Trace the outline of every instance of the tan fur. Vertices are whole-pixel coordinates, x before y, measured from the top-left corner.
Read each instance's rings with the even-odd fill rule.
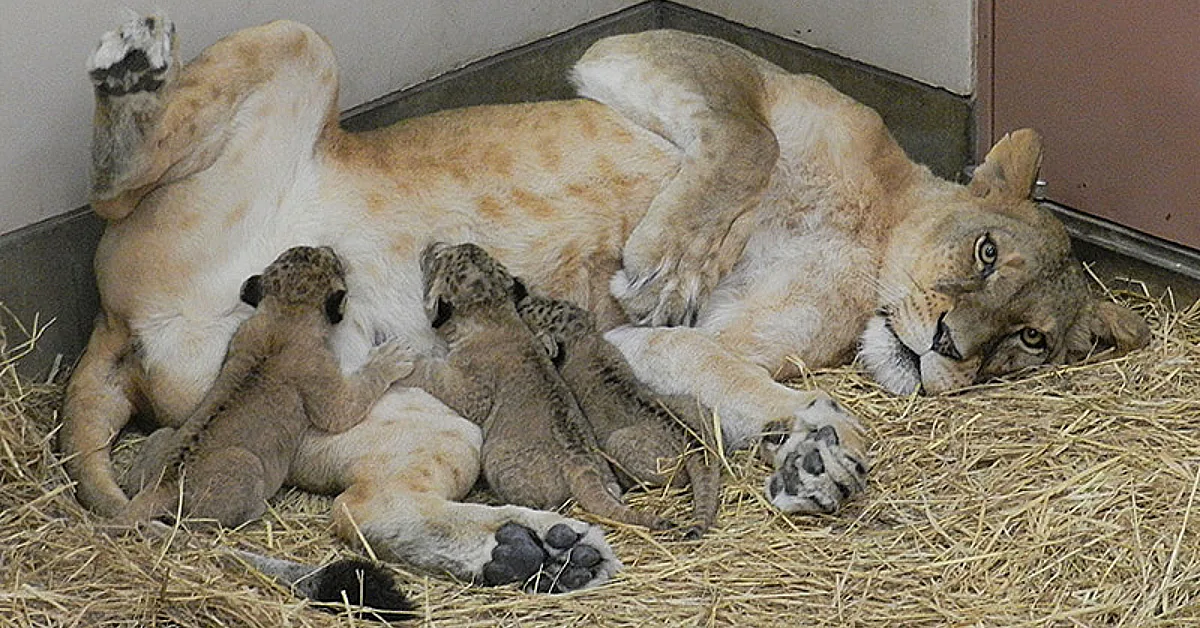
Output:
[[[1028,199],[1026,185],[1036,167],[1033,132],[1018,132],[999,144],[969,187],[942,181],[908,159],[875,113],[814,77],[790,74],[718,40],[663,30],[607,38],[588,51],[574,78],[589,100],[479,107],[434,114],[368,133],[352,134],[337,127],[337,71],[332,50],[316,33],[298,23],[278,22],[234,33],[182,68],[165,67],[161,89],[118,96],[97,92],[95,208],[108,222],[95,262],[103,312],[67,391],[60,442],[80,500],[102,513],[121,512],[127,503],[111,468],[109,443],[136,411],[175,427],[189,416],[219,373],[224,348],[247,313],[236,305],[237,285],[292,244],[330,244],[349,259],[352,308],[331,340],[343,369],[354,370],[379,338],[397,337],[424,355],[440,351],[422,310],[419,253],[432,240],[475,242],[539,291],[583,305],[655,393],[691,395],[720,415],[727,449],[755,444],[769,424],[788,425],[765,484],[771,504],[784,511],[833,511],[866,487],[867,450],[848,409],[771,381],[792,360],[813,368],[844,362],[860,344],[863,365],[888,390],[939,392],[1032,365],[1063,362],[1109,344],[1123,350],[1144,345],[1149,332],[1132,312],[1089,296],[1060,224]],[[478,469],[479,429],[415,389],[387,393],[361,425],[342,434],[305,436],[290,484],[340,495],[334,509],[339,534],[355,543],[361,533],[381,555],[475,579],[494,565],[500,529],[515,523],[542,539],[556,525],[571,527],[606,557],[588,584],[608,578],[617,563],[595,529],[555,513],[458,502]],[[129,48],[172,52],[165,20],[137,36],[107,38],[90,65],[109,73]],[[976,250],[984,235],[994,240],[996,262],[977,265]],[[692,327],[626,326],[628,311],[640,321],[695,321]]]
[[[163,427],[151,436],[129,479],[138,492],[118,521],[129,524],[179,512],[188,517],[213,520],[232,528],[262,515],[267,500],[282,486],[305,431],[312,429],[338,433],[357,425],[392,382],[411,371],[412,365],[399,359],[402,351],[397,343],[383,344],[360,370],[348,379],[342,376],[327,340],[336,316],[340,318],[345,298],[344,268],[329,248],[293,247],[250,281],[262,294],[253,298],[258,310],[235,333],[224,364],[212,389],[178,430]]]
[[[635,483],[653,486],[672,484],[692,487],[695,523],[685,534],[697,538],[714,524],[720,504],[721,464],[713,431],[713,415],[694,400],[684,397],[657,397],[635,377],[625,359],[615,347],[603,339],[589,313],[568,302],[530,294],[518,303],[519,314],[535,335],[546,339],[543,344],[551,347],[553,363],[571,390],[590,426],[601,449],[609,458],[625,488]]]
[[[425,389],[483,428],[482,470],[491,489],[506,502],[542,509],[555,509],[572,497],[585,509],[614,520],[659,529],[669,526],[663,519],[631,509],[620,501],[618,481],[599,453],[596,438],[567,385],[559,377],[539,341],[518,316],[514,294],[516,280],[481,248],[472,244],[450,245],[434,242],[422,255],[426,305],[439,335],[447,341],[450,350],[444,359],[418,359],[413,374],[400,381]]]

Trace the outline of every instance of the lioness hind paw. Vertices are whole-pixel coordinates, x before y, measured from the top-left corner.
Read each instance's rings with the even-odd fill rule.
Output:
[[[584,529],[576,530],[566,522],[553,525],[540,536],[533,529],[514,522],[508,522],[495,533],[497,544],[491,553],[492,560],[485,565],[482,571],[483,584],[500,585],[521,581],[524,589],[531,592],[552,593],[566,592],[599,584],[611,576],[621,566],[597,529],[581,522],[573,522]]]
[[[175,26],[169,19],[160,15],[135,19],[103,35],[98,46],[89,58],[87,64],[88,74],[99,92],[107,96],[121,96],[133,93],[158,91],[165,82],[167,73],[172,68]]]

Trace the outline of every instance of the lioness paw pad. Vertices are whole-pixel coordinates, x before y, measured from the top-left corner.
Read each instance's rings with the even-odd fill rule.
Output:
[[[774,442],[764,442],[764,447],[771,451],[775,470],[766,483],[765,490],[769,501],[783,512],[832,513],[841,508],[843,504],[866,488],[869,469],[857,435],[857,420],[830,398],[821,394],[804,412],[800,412],[790,433]]]
[[[520,581],[524,589],[531,592],[556,593],[571,591],[595,585],[607,580],[621,566],[596,527],[572,520],[551,525],[541,536],[532,529],[514,522],[505,523],[495,534],[496,545],[491,552],[491,561],[483,566],[482,579],[484,584],[496,586]]]
[[[132,93],[156,91],[162,86],[172,62],[172,52],[175,26],[167,17],[159,15],[140,18],[127,22],[118,28],[103,35],[99,44],[88,60],[86,68],[91,79],[100,93],[110,96],[121,96]]]

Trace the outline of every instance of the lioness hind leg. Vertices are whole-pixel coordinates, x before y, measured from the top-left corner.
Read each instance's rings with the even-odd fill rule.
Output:
[[[211,167],[240,129],[232,124],[234,117],[253,94],[265,92],[270,85],[278,83],[277,100],[297,108],[296,118],[279,118],[298,139],[310,130],[314,116],[317,124],[336,123],[337,70],[332,50],[318,34],[300,23],[281,21],[244,29],[209,46],[201,55],[182,68],[175,57],[172,23],[163,16],[136,19],[106,35],[89,62],[89,73],[96,86],[96,111],[94,122],[92,207],[102,218],[119,219],[127,215],[150,190]],[[258,125],[271,122],[259,117]]]
[[[515,506],[494,506],[454,502],[437,493],[406,490],[401,487],[364,482],[353,485],[334,501],[334,529],[341,538],[356,546],[365,542],[380,559],[403,562],[428,571],[447,573],[459,578],[493,586],[515,583],[532,592],[564,592],[593,586],[608,580],[621,566],[598,527],[554,513]]]
[[[93,125],[92,162],[92,196],[100,201],[122,191],[126,181],[138,178],[137,174],[146,167],[146,153],[142,147],[158,120],[163,104],[161,94],[177,72],[178,60],[174,39],[175,27],[165,16],[151,16],[132,20],[103,35],[99,45],[88,59],[87,70],[95,88],[95,109]]]
[[[737,220],[757,204],[780,154],[775,136],[765,121],[763,73],[772,67],[738,48],[715,39],[670,31],[650,31],[600,40],[588,50],[575,67],[573,77],[582,95],[599,101],[675,145],[681,153],[680,170],[654,200],[624,246],[623,269],[613,280],[611,289],[633,321],[651,325],[693,325],[704,298],[740,257],[749,233],[749,220]]]
[[[302,444],[288,483],[314,492],[339,493],[334,505],[333,520],[336,534],[353,545],[367,544],[379,558],[402,562],[424,569],[490,585],[522,583],[527,590],[566,591],[597,585],[611,577],[621,566],[599,528],[557,513],[512,506],[497,507],[454,502],[468,493],[479,474],[480,430],[423,390],[394,388],[375,405],[365,423],[339,435],[311,431]]]

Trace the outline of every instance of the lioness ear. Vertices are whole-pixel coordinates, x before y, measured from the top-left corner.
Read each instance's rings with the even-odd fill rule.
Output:
[[[257,307],[261,301],[263,296],[261,275],[253,275],[245,280],[240,290],[240,300],[252,307]]]
[[[335,325],[339,323],[344,319],[346,303],[347,290],[337,290],[328,297],[325,302],[325,312],[327,319],[331,325]]]
[[[1043,154],[1041,137],[1034,129],[1020,129],[1004,136],[989,152],[983,164],[977,167],[969,186],[970,193],[980,198],[993,197],[1011,200],[1023,200],[1031,197],[1041,163]]]
[[[1092,301],[1081,315],[1068,337],[1068,358],[1077,359],[1085,356],[1096,349],[1115,348],[1118,354],[1123,354],[1146,346],[1150,339],[1150,331],[1146,322],[1136,313],[1124,306],[1102,299],[1097,299]]]

